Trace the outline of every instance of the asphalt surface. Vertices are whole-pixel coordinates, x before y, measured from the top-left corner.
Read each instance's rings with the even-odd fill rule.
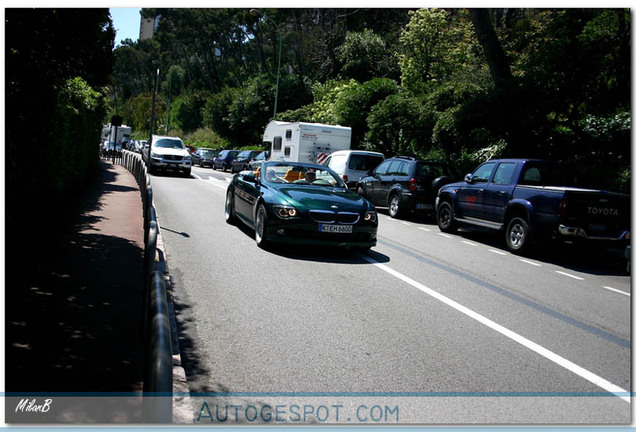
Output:
[[[223,202],[230,174],[196,167],[190,179],[169,175],[153,176],[152,182],[173,284],[181,350],[191,392],[221,392],[228,397],[205,400],[213,410],[240,405],[264,410],[258,420],[252,420],[255,410],[234,416],[237,423],[269,422],[268,406],[281,406],[280,420],[297,418],[288,408],[319,393],[311,404],[381,403],[400,407],[400,423],[531,423],[628,423],[631,405],[620,397],[630,388],[630,281],[624,261],[558,245],[537,256],[517,257],[507,252],[500,239],[490,233],[461,231],[456,235],[444,235],[428,220],[392,220],[381,211],[378,246],[366,255],[300,246],[264,251],[254,245],[253,231],[241,225],[229,226],[223,219]],[[360,418],[335,415],[329,421],[347,423]],[[200,421],[215,421],[218,411]]]

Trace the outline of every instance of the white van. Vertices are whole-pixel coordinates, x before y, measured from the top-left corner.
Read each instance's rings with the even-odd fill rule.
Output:
[[[337,151],[330,154],[323,164],[339,174],[345,181],[350,188],[355,189],[357,184],[360,179],[368,175],[368,172],[374,170],[385,158],[383,154],[378,152],[365,151],[361,150],[343,150]]]

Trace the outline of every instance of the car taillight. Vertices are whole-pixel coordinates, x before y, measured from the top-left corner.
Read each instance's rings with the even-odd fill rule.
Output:
[[[409,190],[413,191],[416,190],[417,186],[417,182],[415,178],[411,178],[409,181]]]
[[[567,214],[567,203],[565,200],[560,202],[559,201],[558,214],[561,217],[565,217]]]
[[[342,177],[346,184],[347,183],[348,183],[349,180],[347,175],[346,174],[342,176]]]

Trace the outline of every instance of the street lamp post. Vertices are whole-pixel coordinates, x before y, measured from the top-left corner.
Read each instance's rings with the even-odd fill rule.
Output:
[[[157,68],[155,80],[155,88],[153,93],[152,102],[151,122],[150,127],[150,137],[151,139],[154,132],[155,116],[155,102],[156,96],[158,89],[159,74],[160,72],[159,68]]]
[[[270,21],[274,25],[279,36],[278,64],[277,71],[274,108],[273,119],[276,119],[277,107],[279,89],[280,71],[282,51],[282,33],[277,23],[272,19],[261,11],[257,9],[251,9],[249,13],[253,16],[262,17]]]

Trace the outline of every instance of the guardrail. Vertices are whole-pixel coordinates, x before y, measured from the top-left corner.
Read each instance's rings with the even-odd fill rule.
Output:
[[[155,262],[159,229],[156,216],[156,210],[153,204],[153,194],[146,166],[139,153],[123,150],[120,164],[133,174],[140,188],[143,212],[144,248],[143,309],[142,313],[143,325],[143,335],[145,343],[145,375],[143,391],[148,403],[144,402],[144,418],[155,422],[166,423],[172,423],[172,397],[165,396],[172,396],[172,352],[169,313],[164,272],[155,269]]]

